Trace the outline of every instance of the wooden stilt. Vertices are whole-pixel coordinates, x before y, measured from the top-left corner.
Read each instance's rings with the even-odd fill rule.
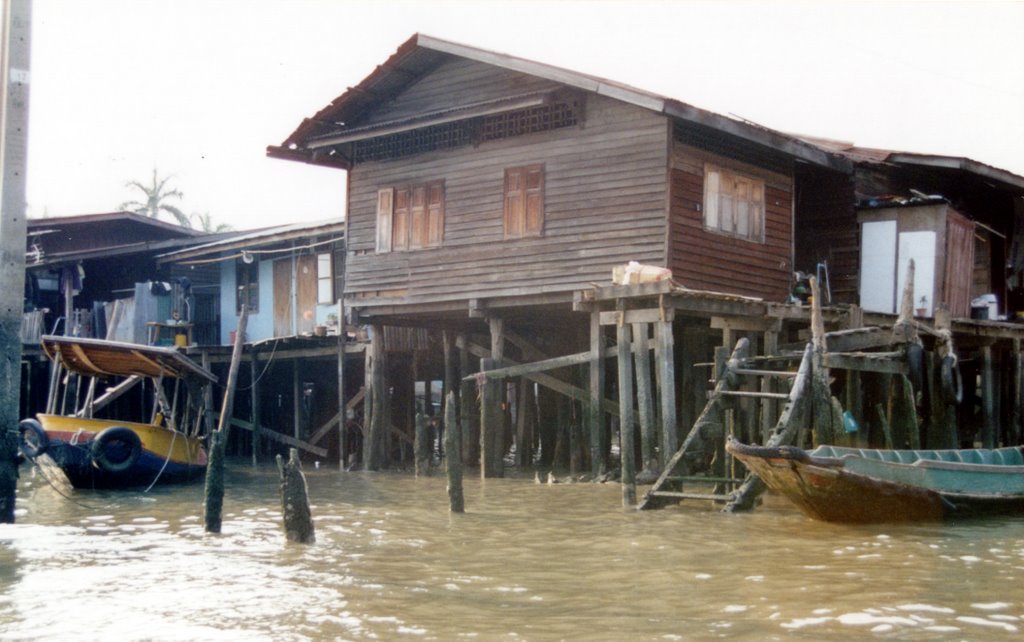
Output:
[[[661,443],[659,464],[662,470],[678,447],[678,430],[676,396],[674,341],[672,321],[668,319],[654,323],[656,347],[656,370],[658,374],[658,390],[661,432]]]
[[[630,507],[636,505],[636,488],[634,456],[634,437],[635,425],[633,395],[633,378],[629,326],[619,322],[616,333],[617,345],[618,379],[620,415],[620,449],[622,496],[623,507]]]
[[[1022,340],[1018,338],[1013,340],[1012,344],[1014,369],[1012,397],[1013,402],[1011,421],[1011,430],[1010,445],[1020,445],[1024,436],[1024,353],[1022,353]]]
[[[461,438],[463,458],[464,463],[476,463],[480,461],[480,413],[476,411],[474,402],[477,394],[476,384],[468,380],[463,382],[460,396],[462,401],[461,424]],[[463,377],[473,371],[470,360],[471,355],[466,347],[466,335],[459,334],[456,341],[459,347],[460,369]]]
[[[590,446],[591,472],[596,477],[605,473],[607,463],[605,458],[606,424],[604,403],[605,391],[604,329],[600,324],[600,311],[595,309],[590,316],[590,358],[588,371],[589,385],[589,400],[587,406],[587,423]]]
[[[250,368],[250,384],[251,420],[253,425],[251,451],[251,463],[254,467],[258,465],[261,424],[261,398],[259,382],[259,366],[258,353],[255,348],[251,351]]]
[[[338,322],[337,385],[337,394],[339,415],[338,430],[338,462],[340,469],[344,470],[348,457],[346,436],[348,420],[346,409],[346,399],[345,390],[346,382],[345,359],[346,340],[344,306],[343,301],[338,299]]]
[[[981,438],[983,448],[995,448],[997,440],[997,404],[993,349],[991,345],[981,347],[982,362],[981,367],[981,398],[983,420]]]
[[[218,427],[211,437],[205,484],[205,498],[204,523],[206,532],[221,533],[224,489],[224,451],[230,432],[231,420],[233,413],[237,376],[242,356],[244,337],[248,316],[247,307],[243,305],[240,313],[232,355],[228,373]]]
[[[649,337],[649,324],[635,322],[632,326],[632,337],[635,348],[634,352],[637,404],[641,441],[641,470],[638,476],[639,483],[651,483],[659,477],[660,469],[656,454],[656,436],[657,432],[655,428],[653,391],[651,384],[651,375]]]
[[[462,479],[462,464],[458,455],[461,449],[459,442],[459,431],[456,420],[456,402],[454,398],[454,393],[449,393],[445,403],[444,418],[445,425],[444,438],[446,457],[447,490],[449,501],[450,512],[457,513],[464,513],[464,499]]]
[[[841,427],[832,425],[833,418],[828,368],[824,365],[826,348],[824,322],[822,317],[820,292],[815,277],[810,277],[813,298],[811,323],[813,351],[811,397],[815,445],[832,444]]]
[[[504,393],[505,386],[501,380],[489,380],[484,384],[481,399],[481,477],[503,477],[503,469],[505,412],[503,407],[505,402]],[[481,366],[483,370],[496,369],[503,366],[504,349],[503,322],[500,318],[490,318],[489,322],[491,337],[491,358],[482,360]]]
[[[426,417],[423,413],[417,412],[415,418],[415,433],[414,440],[415,462],[415,473],[416,477],[425,476],[429,474],[431,455],[431,448]]]
[[[298,360],[296,357],[292,362],[293,420],[293,438],[300,439],[303,437],[302,432],[302,396],[301,379],[299,373],[299,367]]]
[[[460,434],[456,435],[455,443],[459,444],[459,449],[450,453],[444,445],[444,454],[446,458],[450,456],[461,460],[461,423],[460,419],[462,414],[462,386],[459,356],[456,351],[454,336],[450,331],[446,330],[442,332],[442,342],[444,354],[445,374],[445,383],[446,393],[444,398],[445,410],[446,412],[449,399],[454,403],[454,423]],[[441,422],[441,428],[446,433],[448,429],[447,422]],[[447,444],[447,433],[443,442]]]
[[[380,469],[384,461],[384,433],[386,429],[384,407],[384,366],[383,326],[374,325],[370,327],[371,337],[367,361],[368,365],[367,390],[370,398],[367,428],[364,437],[364,465],[367,470],[375,471]]]
[[[517,392],[516,401],[516,466],[523,470],[532,463],[532,445],[528,436],[529,424],[529,407],[532,402],[532,382],[525,378],[521,378]]]

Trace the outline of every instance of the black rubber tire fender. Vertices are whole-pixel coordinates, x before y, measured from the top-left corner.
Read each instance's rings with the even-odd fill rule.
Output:
[[[948,355],[941,361],[940,376],[942,397],[947,405],[958,405],[962,402],[963,393],[962,379],[956,356]]]
[[[104,430],[91,442],[90,451],[94,466],[109,473],[118,473],[126,471],[137,462],[142,452],[142,445],[141,440],[137,434],[129,428],[121,426],[113,426]],[[121,449],[128,448],[127,456],[116,458],[112,457],[112,451],[115,447]]]
[[[20,421],[19,426],[19,449],[24,456],[30,459],[34,459],[39,456],[45,453],[49,447],[49,438],[45,431],[37,420],[29,418]]]

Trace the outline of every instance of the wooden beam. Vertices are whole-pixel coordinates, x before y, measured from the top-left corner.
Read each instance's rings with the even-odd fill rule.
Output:
[[[836,368],[855,371],[900,374],[907,374],[908,370],[902,352],[888,352],[884,353],[824,353],[823,363],[826,368]]]
[[[647,308],[645,309],[628,309],[624,311],[606,311],[600,313],[600,321],[601,325],[617,325],[621,323],[629,324],[642,323],[653,323],[663,321],[671,321],[674,317],[674,308],[668,308],[663,310],[658,308]]]
[[[328,450],[280,433],[262,426],[258,426],[261,436],[268,439],[307,451],[321,457],[326,457]],[[238,427],[251,432],[254,431],[254,424],[237,418],[231,418],[231,424]]]
[[[133,375],[115,386],[110,388],[101,396],[93,401],[91,405],[91,411],[94,412],[100,410],[121,396],[144,379],[139,375]],[[75,416],[79,417],[83,417],[86,409],[83,408],[77,412]]]

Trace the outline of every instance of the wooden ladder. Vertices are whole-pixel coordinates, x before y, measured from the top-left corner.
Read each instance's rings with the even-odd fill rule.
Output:
[[[693,460],[713,450],[721,450],[726,438],[726,412],[734,399],[753,399],[762,404],[767,401],[784,401],[785,405],[768,439],[767,445],[773,446],[792,441],[803,419],[803,399],[810,382],[812,346],[808,344],[803,353],[763,358],[749,358],[749,342],[745,338],[739,340],[709,396],[708,402],[680,447],[669,460],[660,476],[638,507],[639,510],[656,509],[685,500],[702,500],[728,503],[727,511],[751,505],[764,488],[759,479],[749,475],[743,479],[730,477],[692,474]],[[773,379],[791,381],[790,391],[786,393],[740,390],[742,383],[751,378],[756,380]],[[684,483],[715,484],[713,492],[693,492],[684,490]],[[800,362],[797,372],[788,369],[796,359]],[[740,489],[724,493],[724,488],[738,485]],[[765,365],[761,368],[751,367],[760,363]],[[778,370],[768,366],[781,366]]]

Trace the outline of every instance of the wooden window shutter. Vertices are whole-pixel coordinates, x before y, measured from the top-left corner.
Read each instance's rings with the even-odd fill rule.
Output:
[[[409,248],[414,249],[423,248],[426,244],[426,233],[427,229],[426,220],[426,186],[419,185],[411,188],[410,221]]]
[[[504,200],[504,227],[506,239],[542,234],[544,227],[544,165],[533,165],[524,167],[511,168],[505,169]]]
[[[392,249],[392,221],[394,198],[394,190],[390,188],[379,189],[377,195],[377,224],[376,247],[376,252],[390,252]]]
[[[439,181],[429,184],[427,187],[428,192],[427,199],[427,238],[426,245],[431,246],[440,246],[443,240],[444,224],[444,181]]]
[[[544,225],[544,170],[542,165],[525,168],[526,177],[525,192],[525,214],[524,235],[541,235]]]
[[[410,224],[410,189],[395,189],[393,241],[393,250],[404,250],[409,248],[410,238],[409,228]]]

